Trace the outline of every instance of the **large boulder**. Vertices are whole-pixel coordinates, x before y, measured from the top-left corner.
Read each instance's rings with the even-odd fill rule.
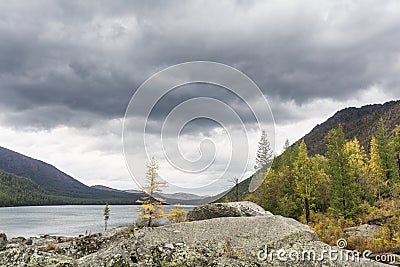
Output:
[[[215,218],[226,217],[239,217],[262,216],[272,216],[272,213],[266,211],[258,205],[252,202],[246,201],[241,202],[215,203],[207,204],[196,207],[189,212],[187,217],[189,221],[195,221]]]
[[[122,264],[116,266],[230,266],[234,267],[245,266],[334,266],[360,267],[387,266],[382,264],[363,259],[355,260],[345,260],[345,256],[341,259],[337,257],[342,252],[344,256],[347,252],[318,241],[316,234],[307,226],[294,220],[280,216],[255,216],[253,217],[240,217],[220,218],[182,223],[153,228],[144,228],[136,231],[135,239],[126,239],[111,244],[104,249],[77,260],[77,266],[100,266],[105,263],[112,264]],[[293,254],[294,260],[289,258],[289,253],[299,253],[297,257]],[[335,257],[329,257],[329,251],[333,251]],[[278,257],[279,251],[284,251],[285,254]]]
[[[0,251],[5,249],[7,244],[7,238],[5,233],[0,231]]]

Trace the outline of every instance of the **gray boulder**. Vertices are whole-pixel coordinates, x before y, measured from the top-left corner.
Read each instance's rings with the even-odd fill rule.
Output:
[[[189,221],[195,221],[215,218],[226,217],[239,217],[262,216],[272,216],[272,213],[266,211],[258,205],[252,202],[246,201],[241,202],[215,203],[202,205],[194,208],[188,213],[187,217]]]
[[[0,231],[0,251],[5,249],[7,245],[7,238],[5,233]]]
[[[376,225],[362,224],[362,225],[354,227],[352,227],[344,229],[344,231],[347,237],[366,238],[374,238],[380,235],[380,234],[382,227]]]
[[[101,266],[105,263],[120,266],[230,266],[234,267],[245,266],[338,266],[358,267],[387,266],[382,264],[363,259],[355,260],[344,260],[336,257],[330,258],[327,252],[332,251],[346,255],[350,252],[332,247],[319,241],[316,235],[309,227],[294,220],[279,216],[256,216],[252,217],[241,217],[219,218],[175,224],[153,228],[145,228],[135,231],[135,239],[125,239],[111,244],[105,248],[77,260],[77,266]],[[298,257],[291,260],[288,255],[292,252],[299,252]],[[303,251],[311,251],[315,254],[305,254],[304,259],[302,255]],[[277,256],[280,251],[285,251],[282,259]]]

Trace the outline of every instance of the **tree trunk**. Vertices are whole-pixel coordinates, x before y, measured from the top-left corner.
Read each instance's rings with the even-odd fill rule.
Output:
[[[238,188],[239,184],[237,182],[236,187],[236,200],[238,203],[239,199],[239,195]]]
[[[152,212],[151,211],[149,212],[150,218],[148,220],[148,227],[150,227],[152,222]]]
[[[310,221],[310,213],[309,202],[308,198],[305,198],[304,201],[305,213],[306,221],[307,225]]]

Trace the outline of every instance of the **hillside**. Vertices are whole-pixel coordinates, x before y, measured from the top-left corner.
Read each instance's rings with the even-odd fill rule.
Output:
[[[22,177],[11,174],[0,170],[0,207],[13,206],[34,205],[38,205],[73,204],[71,203],[80,204],[85,203],[85,200],[81,199],[77,199],[60,196],[53,195],[41,188],[38,184],[27,178]]]
[[[327,142],[327,137],[328,133],[331,129],[335,128],[340,124],[342,124],[345,137],[350,140],[356,137],[364,148],[369,152],[369,143],[373,134],[375,133],[379,119],[382,117],[386,126],[390,131],[394,130],[397,124],[400,124],[400,101],[391,101],[383,104],[367,105],[359,108],[351,107],[339,111],[326,121],[316,126],[311,132],[304,136],[304,139],[310,155],[319,154],[324,154]]]
[[[116,192],[92,188],[87,186],[49,164],[26,156],[2,147],[0,147],[0,169],[14,175],[27,178],[34,182],[41,189],[54,196],[58,196],[77,199],[73,202],[89,203],[94,204],[107,202],[117,204],[133,204],[142,195],[137,193]]]
[[[307,134],[297,142],[304,138],[308,151],[310,155],[321,154],[325,153],[326,146],[328,139],[328,133],[331,129],[335,128],[340,124],[342,124],[345,137],[350,140],[356,137],[368,153],[369,149],[369,143],[377,128],[378,122],[382,116],[386,126],[390,132],[393,132],[396,126],[400,124],[400,100],[392,101],[382,104],[367,105],[359,108],[351,107],[343,109],[335,113],[334,115],[324,122],[316,126]],[[253,176],[252,176],[242,181],[239,185],[239,191],[240,199],[244,199],[248,194],[248,186]],[[234,190],[230,189],[227,194],[215,201],[216,202],[234,201]]]

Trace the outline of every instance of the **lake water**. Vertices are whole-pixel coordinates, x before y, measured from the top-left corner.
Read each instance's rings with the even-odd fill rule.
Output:
[[[46,234],[53,235],[72,236],[76,236],[80,234],[85,234],[86,231],[95,232],[100,232],[104,230],[104,219],[103,215],[104,205],[67,205],[63,206],[36,206],[10,207],[0,208],[0,231],[5,232],[8,238],[20,236],[26,237],[33,236],[38,236]],[[110,205],[110,218],[108,222],[108,228],[110,228],[124,225],[128,225],[134,222],[138,214],[137,207],[129,205]],[[194,206],[180,206],[190,211]],[[172,206],[165,206],[164,212],[168,212]]]

